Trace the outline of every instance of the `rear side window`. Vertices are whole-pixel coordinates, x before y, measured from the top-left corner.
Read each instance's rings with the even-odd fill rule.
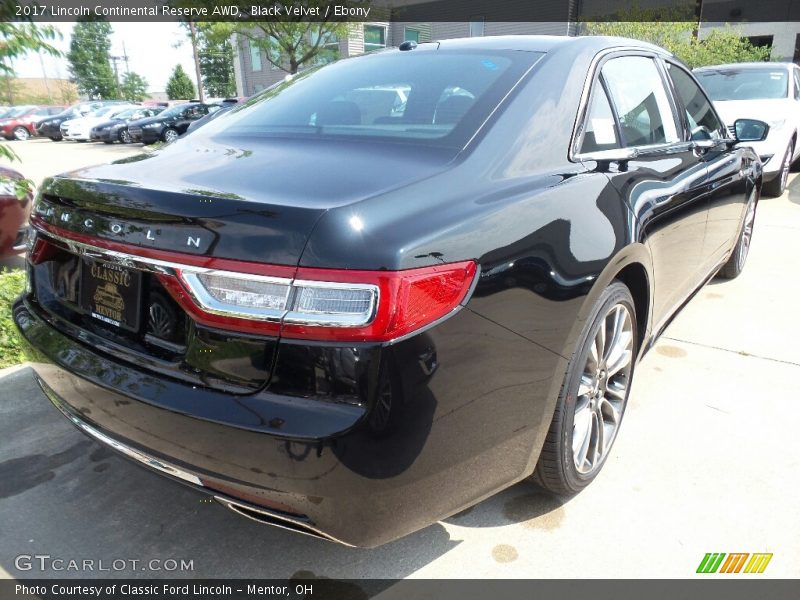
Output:
[[[626,146],[644,146],[679,142],[678,130],[666,90],[654,61],[648,57],[627,56],[609,60],[602,68],[602,75],[609,91],[620,123],[621,133]]]
[[[586,153],[619,148],[621,144],[618,129],[605,91],[599,81],[593,93],[580,149],[580,153]]]
[[[686,111],[686,115],[692,140],[713,139],[720,139],[724,136],[723,127],[706,96],[691,76],[678,66],[667,63],[667,69],[677,94]]]

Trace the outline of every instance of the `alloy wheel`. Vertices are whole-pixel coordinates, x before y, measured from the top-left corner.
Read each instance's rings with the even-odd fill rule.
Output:
[[[23,127],[18,127],[13,130],[13,135],[14,139],[21,141],[27,140],[30,136],[28,130]]]
[[[125,144],[133,142],[130,134],[128,130],[127,129],[123,129],[120,133],[120,141]]]
[[[179,137],[177,132],[175,130],[169,129],[164,134],[164,138],[166,143],[170,143],[174,141]]]
[[[756,207],[756,203],[752,198],[748,205],[743,225],[742,236],[739,247],[739,264],[743,266],[748,254],[753,232]]]
[[[780,187],[781,191],[785,190],[788,180],[792,160],[793,148],[791,144],[786,151],[783,164],[781,168],[781,185]]]
[[[585,476],[599,469],[608,453],[617,433],[626,401],[633,361],[633,347],[634,343],[633,322],[629,308],[621,302],[612,306],[603,318],[587,353],[578,389],[573,420],[572,441],[573,458],[576,471]]]

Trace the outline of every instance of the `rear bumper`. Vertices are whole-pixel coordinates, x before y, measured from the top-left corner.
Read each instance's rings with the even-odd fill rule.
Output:
[[[120,361],[62,333],[34,301],[21,299],[14,305],[14,319],[24,336],[53,362],[34,367],[46,395],[85,433],[155,470],[206,491],[244,515],[275,524],[288,521],[293,529],[309,532],[350,545],[372,547],[412,532],[458,511],[525,477],[532,471],[547,430],[564,366],[562,359],[465,310],[436,327],[393,346],[357,349],[356,358],[366,362],[367,388],[373,387],[381,368],[391,364],[397,384],[390,429],[375,433],[368,401],[362,407],[336,402],[334,397],[299,397],[286,393],[293,364],[303,355],[316,362],[318,372],[336,368],[316,346],[281,344],[271,384],[261,391],[246,397],[180,383]],[[499,356],[506,368],[498,370]],[[466,351],[463,343],[474,340]]]
[[[247,503],[235,498],[213,491],[216,481],[202,479],[199,474],[190,472],[183,468],[158,459],[151,454],[128,445],[107,435],[92,425],[82,416],[74,412],[42,379],[37,376],[37,381],[44,393],[56,408],[81,431],[94,440],[114,450],[144,467],[213,495],[214,499],[232,510],[249,518],[332,541],[347,544],[328,535],[314,527],[304,515],[292,514]],[[221,487],[218,483],[215,487]]]

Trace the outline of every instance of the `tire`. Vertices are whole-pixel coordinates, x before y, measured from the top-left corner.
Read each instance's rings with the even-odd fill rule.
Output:
[[[162,135],[162,139],[165,143],[169,143],[173,142],[178,139],[179,135],[178,131],[173,128],[167,128]]]
[[[12,133],[14,139],[20,141],[28,140],[30,137],[30,132],[24,127],[15,127]]]
[[[751,242],[757,205],[757,194],[755,191],[748,202],[745,214],[737,241],[728,260],[716,275],[722,279],[733,279],[739,276],[743,270],[748,255]]]
[[[57,142],[63,141],[63,137],[59,136],[55,137],[50,136],[52,137],[48,138],[52,141]]]
[[[632,383],[635,359],[638,346],[636,317],[633,299],[628,288],[617,280],[603,291],[590,315],[568,366],[553,418],[532,480],[553,494],[570,495],[581,491],[597,476],[609,454],[623,418]],[[622,366],[612,374],[608,360],[613,358],[612,367]],[[598,344],[604,345],[596,360]],[[604,436],[611,438],[601,443]]]
[[[121,143],[126,144],[132,143],[132,138],[127,128],[121,129],[118,135],[118,138]]]
[[[790,142],[783,157],[781,169],[777,176],[771,180],[763,184],[763,193],[770,197],[780,197],[785,191],[791,166],[794,147],[794,142]]]

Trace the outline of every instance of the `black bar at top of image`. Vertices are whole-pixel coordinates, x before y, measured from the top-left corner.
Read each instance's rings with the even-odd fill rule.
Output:
[[[6,20],[44,22],[49,21],[72,22],[80,18],[93,18],[111,21],[147,22],[189,20],[200,21],[319,21],[323,20],[397,22],[463,22],[477,20],[489,22],[574,22],[597,21],[651,21],[656,20],[722,22],[779,22],[800,21],[800,0],[230,0],[3,0],[2,18]]]
[[[312,577],[281,580],[205,579],[67,579],[0,580],[0,600],[22,600],[37,598],[44,600],[83,600],[92,598],[104,600],[265,600],[282,598],[289,600],[367,600],[373,598],[380,600],[484,600],[488,598],[500,598],[507,600],[549,598],[568,598],[572,600],[621,600],[646,598],[650,600],[752,600],[757,597],[772,600],[796,600],[800,591],[800,580],[709,579],[657,580],[428,580],[421,579],[401,580],[379,579],[345,580]]]

